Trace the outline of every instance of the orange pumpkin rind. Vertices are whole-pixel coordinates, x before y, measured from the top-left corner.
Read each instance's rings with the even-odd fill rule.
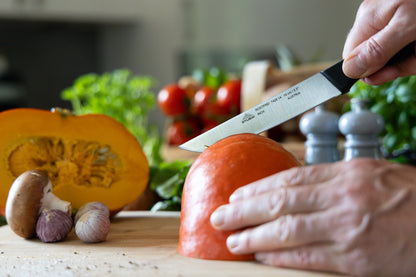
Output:
[[[292,167],[300,166],[298,159],[277,142],[263,136],[251,134],[241,134],[228,137],[207,148],[204,152],[200,154],[191,167],[185,181],[182,198],[181,222],[179,238],[178,251],[182,255],[195,258],[215,260],[254,260],[254,255],[234,255],[226,248],[226,238],[234,232],[215,230],[210,223],[210,217],[213,211],[220,206],[229,202],[229,197],[233,191],[240,187],[262,178]]]
[[[99,201],[105,203],[113,214],[120,210],[126,205],[137,199],[146,188],[149,176],[149,167],[147,159],[138,141],[121,123],[110,117],[102,114],[70,115],[64,115],[58,112],[27,108],[21,108],[4,111],[0,113],[0,129],[2,133],[0,140],[0,207],[4,207],[7,199],[8,191],[15,178],[25,171],[33,169],[47,170],[53,185],[54,194],[60,198],[70,202],[75,210],[88,202]]]

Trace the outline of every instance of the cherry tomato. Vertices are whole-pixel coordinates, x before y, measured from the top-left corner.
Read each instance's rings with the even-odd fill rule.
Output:
[[[210,102],[215,102],[215,93],[214,89],[210,88],[211,87],[204,86],[197,91],[194,96],[193,107],[193,112],[198,115],[202,116],[204,112],[205,107],[209,105]]]
[[[167,136],[168,144],[171,145],[179,145],[195,137],[200,134],[200,130],[199,125],[197,120],[193,118],[188,118],[183,120],[176,120],[171,123],[168,127],[166,132]]]
[[[201,118],[205,125],[209,125],[207,124],[213,125],[213,123],[221,123],[230,118],[230,116],[228,112],[228,110],[221,106],[220,106],[218,102],[210,102],[205,106],[203,114]]]
[[[202,131],[201,129],[201,133],[203,133],[219,125],[220,123],[216,121],[206,121],[208,122],[204,122],[204,125]]]
[[[187,95],[185,90],[176,84],[171,84],[164,87],[158,94],[157,99],[159,107],[166,116],[178,116],[183,115],[189,112],[190,104],[190,100]]]
[[[241,109],[240,110],[241,102],[241,80],[231,80],[226,82],[218,89],[217,96],[217,101],[219,105],[227,111],[229,115],[235,115],[240,113]]]
[[[205,86],[197,91],[195,95],[193,105],[193,109],[194,113],[202,119],[205,124],[213,125],[223,121],[229,116],[227,109],[219,105],[217,101],[217,91],[211,87]]]

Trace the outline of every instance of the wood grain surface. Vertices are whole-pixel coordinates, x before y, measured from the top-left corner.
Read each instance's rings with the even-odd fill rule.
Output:
[[[87,244],[80,241],[72,231],[65,241],[54,243],[43,243],[37,239],[27,240],[17,236],[6,226],[0,227],[0,276],[133,276],[207,276],[211,277],[232,276],[314,277],[319,276],[337,276],[329,274],[276,268],[263,265],[256,262],[238,262],[202,260],[185,257],[177,253],[178,234],[180,222],[180,216],[178,212],[165,212],[125,211],[118,214],[112,221],[110,232],[105,242],[94,244]]]

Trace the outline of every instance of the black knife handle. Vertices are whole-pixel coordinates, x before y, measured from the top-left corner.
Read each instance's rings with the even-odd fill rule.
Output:
[[[332,84],[340,90],[342,94],[344,94],[350,91],[351,87],[355,84],[358,79],[354,79],[347,77],[344,73],[342,69],[342,65],[344,60],[343,60],[326,69],[321,72]],[[412,42],[402,49],[388,61],[386,65],[392,65],[398,63],[415,54],[415,42]]]
[[[347,77],[344,73],[342,69],[343,61],[345,60],[341,60],[341,61],[326,69],[321,72],[321,74],[325,76],[342,94],[344,94],[350,91],[351,87],[356,83],[358,79],[354,79]]]
[[[403,48],[388,61],[386,65],[393,65],[402,61],[415,54],[415,44],[416,42],[412,42]]]

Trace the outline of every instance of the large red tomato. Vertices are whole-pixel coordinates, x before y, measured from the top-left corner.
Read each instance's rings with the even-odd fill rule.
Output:
[[[171,84],[166,86],[158,93],[157,98],[158,103],[159,107],[165,115],[170,116],[178,116],[183,115],[189,112],[191,102],[187,95],[186,91],[177,84]]]
[[[169,145],[180,145],[193,138],[200,134],[200,130],[199,125],[197,120],[193,118],[188,118],[183,120],[176,120],[171,123],[167,128],[166,134]]]
[[[300,165],[299,161],[289,152],[278,143],[266,137],[252,134],[241,134],[228,137],[207,148],[194,162],[187,175],[184,186],[182,198],[181,220],[178,249],[179,253],[186,256],[204,259],[229,260],[241,260],[254,259],[253,255],[233,255],[226,246],[226,239],[233,232],[216,230],[211,226],[210,219],[212,212],[220,206],[227,203],[230,196],[236,189],[257,180],[286,169]]]
[[[230,80],[225,83],[218,89],[217,96],[217,101],[220,107],[226,110],[228,114],[233,115],[239,114],[241,110],[241,80]]]

